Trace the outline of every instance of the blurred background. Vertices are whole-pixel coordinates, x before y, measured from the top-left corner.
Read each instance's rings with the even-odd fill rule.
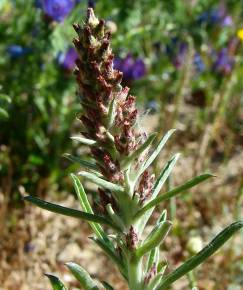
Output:
[[[88,152],[70,140],[70,136],[79,132],[80,126],[77,119],[82,109],[75,94],[75,79],[72,73],[77,56],[72,44],[74,33],[71,23],[83,21],[87,7],[93,7],[98,17],[106,19],[106,24],[112,32],[112,44],[115,55],[114,66],[124,73],[123,84],[131,87],[132,94],[136,95],[141,117],[141,123],[149,131],[156,130],[161,137],[169,128],[178,128],[177,132],[154,166],[156,173],[171,155],[178,150],[183,154],[168,185],[173,187],[202,172],[209,171],[218,177],[200,186],[184,197],[162,206],[167,207],[175,223],[173,231],[161,250],[171,270],[183,260],[196,252],[227,224],[242,217],[243,201],[243,81],[243,0],[170,0],[118,0],[114,1],[104,0],[0,0],[0,219],[0,290],[50,289],[43,272],[61,272],[65,281],[75,289],[75,285],[63,266],[64,262],[73,260],[85,266],[95,277],[104,278],[117,286],[116,289],[126,289],[121,279],[108,263],[103,255],[88,239],[90,232],[86,224],[48,213],[23,203],[20,196],[27,193],[78,208],[68,173],[77,171],[80,165],[69,162],[70,155],[79,156]],[[242,238],[239,234],[212,258],[195,272],[193,277],[188,277],[175,284],[174,289],[189,289],[196,282],[198,289],[237,290],[243,287],[243,253]],[[90,194],[96,199],[95,193],[90,188]]]

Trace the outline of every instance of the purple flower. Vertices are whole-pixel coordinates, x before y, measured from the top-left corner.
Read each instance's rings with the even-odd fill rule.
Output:
[[[133,69],[133,74],[132,72],[133,79],[139,79],[145,75],[146,71],[145,65],[142,59],[138,59],[134,62]]]
[[[19,58],[26,55],[27,54],[31,52],[31,48],[23,47],[19,45],[11,45],[7,47],[7,52],[10,56],[12,58]]]
[[[223,27],[232,26],[233,22],[232,17],[230,15],[226,15],[221,22],[221,24]]]
[[[56,21],[58,22],[62,22],[69,14],[74,7],[76,3],[76,1],[74,0],[42,0],[42,8],[45,14],[51,18],[51,19]]]
[[[78,55],[75,49],[70,47],[66,53],[61,53],[58,57],[58,62],[64,69],[68,71],[72,71],[74,69],[75,65],[75,61],[77,60],[78,56]]]
[[[229,74],[232,70],[234,63],[234,59],[229,53],[227,48],[223,48],[216,54],[216,58],[214,63],[213,66],[213,70],[214,70],[220,73],[225,74]]]
[[[123,72],[123,77],[125,81],[134,80],[136,80],[142,78],[146,73],[146,68],[144,62],[141,58],[134,59],[131,54],[129,54],[123,59],[119,58],[115,58],[114,61],[114,68]]]
[[[186,54],[187,53],[188,47],[187,43],[183,42],[179,43],[177,50],[177,53],[173,60],[173,62],[174,66],[178,69],[183,65]]]

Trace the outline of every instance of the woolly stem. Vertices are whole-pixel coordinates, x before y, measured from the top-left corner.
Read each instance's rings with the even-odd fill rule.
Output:
[[[129,290],[139,290],[141,289],[142,281],[142,272],[143,274],[142,267],[142,260],[137,258],[133,256],[127,261],[128,277],[128,282]]]

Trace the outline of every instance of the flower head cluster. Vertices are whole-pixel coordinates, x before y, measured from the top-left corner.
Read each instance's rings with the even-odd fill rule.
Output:
[[[137,110],[135,107],[135,97],[129,94],[129,89],[121,86],[123,73],[115,69],[113,64],[114,56],[110,47],[110,33],[106,31],[105,24],[103,20],[98,21],[95,17],[92,9],[89,8],[87,24],[82,28],[78,25],[73,25],[79,37],[74,39],[74,43],[80,58],[76,61],[77,67],[75,73],[79,87],[79,93],[82,105],[84,109],[84,113],[80,118],[83,124],[84,129],[82,133],[84,137],[96,141],[91,150],[100,170],[107,180],[118,183],[124,183],[124,174],[122,171],[121,160],[126,156],[131,155],[134,150],[145,141],[145,135],[135,129],[137,117]]]

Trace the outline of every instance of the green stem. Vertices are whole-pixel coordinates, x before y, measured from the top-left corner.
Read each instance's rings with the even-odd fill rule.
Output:
[[[128,280],[129,290],[139,290],[141,289],[142,279],[142,260],[135,257],[131,257],[131,259],[129,259],[127,263],[128,275]]]
[[[198,289],[197,288],[197,286],[195,274],[193,270],[187,274],[187,276],[189,283],[190,288]]]

